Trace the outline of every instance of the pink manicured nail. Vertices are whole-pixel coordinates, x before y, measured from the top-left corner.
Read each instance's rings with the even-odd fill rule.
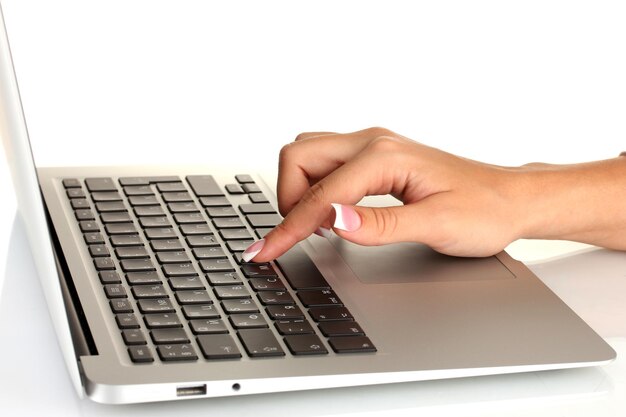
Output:
[[[319,227],[314,233],[317,235],[328,239],[329,238],[331,237],[331,230],[323,227]]]
[[[257,241],[252,244],[244,251],[242,255],[242,259],[244,262],[248,262],[256,256],[263,248],[265,243],[265,239],[260,239],[262,240]]]
[[[351,232],[359,229],[361,225],[361,219],[358,214],[352,207],[335,203],[331,204],[335,211],[336,215],[335,221],[333,226],[338,229]]]

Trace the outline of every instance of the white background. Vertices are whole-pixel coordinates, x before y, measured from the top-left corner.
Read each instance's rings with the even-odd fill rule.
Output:
[[[475,159],[511,166],[533,161],[564,163],[615,157],[626,145],[626,3],[605,1],[308,1],[46,1],[4,0],[3,4],[25,112],[38,165],[165,163],[199,163],[227,165],[232,155],[253,171],[274,168],[279,148],[303,130],[351,131],[379,124],[427,144]],[[0,162],[0,269],[6,264],[7,245],[15,211],[6,164]]]

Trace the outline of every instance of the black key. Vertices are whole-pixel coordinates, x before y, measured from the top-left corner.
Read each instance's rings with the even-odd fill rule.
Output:
[[[298,306],[294,305],[271,305],[266,308],[266,311],[272,320],[296,320],[304,318],[304,314]]]
[[[122,330],[122,336],[124,341],[126,345],[145,345],[147,342],[145,336],[141,330],[137,329],[129,329],[125,330]]]
[[[141,346],[129,346],[128,350],[131,361],[135,363],[150,363],[154,361],[153,355],[147,347]]]
[[[121,201],[122,199],[121,195],[116,191],[105,191],[101,192],[93,192],[91,195],[93,201],[98,202],[117,201]]]
[[[244,263],[241,265],[241,269],[244,275],[249,278],[258,277],[277,277],[277,274],[275,270],[270,264],[264,263]]]
[[[215,272],[207,274],[207,279],[210,284],[214,286],[225,285],[230,285],[243,284],[239,276],[236,272],[232,271],[230,272]]]
[[[161,192],[179,192],[188,191],[182,182],[172,182],[170,183],[161,183],[157,184],[157,189]]]
[[[142,272],[130,272],[126,274],[127,282],[131,285],[136,285],[157,284],[162,283],[161,279],[156,271],[146,271]]]
[[[230,286],[218,286],[213,289],[216,295],[220,300],[227,299],[235,299],[250,298],[251,294],[244,285],[232,285]]]
[[[219,246],[219,241],[211,233],[206,235],[194,235],[186,237],[187,242],[191,248],[198,247],[206,247]]]
[[[235,229],[221,229],[219,232],[223,239],[228,240],[233,240],[242,239],[246,240],[253,239],[252,235],[248,231],[247,229],[243,228],[237,228]]]
[[[182,290],[201,289],[205,289],[205,287],[198,275],[194,275],[196,276],[191,276],[173,277],[169,279],[170,287],[174,290]]]
[[[124,272],[135,272],[148,271],[155,270],[155,267],[151,259],[125,259],[120,261],[120,264]]]
[[[133,206],[158,206],[159,204],[158,200],[157,200],[156,196],[152,195],[149,195],[145,196],[131,196],[127,199],[129,199],[129,203]]]
[[[128,196],[135,196],[154,195],[154,191],[152,189],[149,185],[138,185],[134,186],[128,186],[124,187],[124,193]]]
[[[263,305],[294,305],[295,301],[289,293],[285,291],[263,291],[256,294]]]
[[[372,352],[376,352],[377,350],[368,337],[364,336],[355,336],[351,337],[335,337],[329,338],[329,343],[333,349],[337,353],[355,353]]]
[[[238,331],[238,335],[245,349],[249,356],[254,357],[279,356],[284,356],[285,354],[283,350],[273,334],[269,329],[247,329]]]
[[[151,176],[147,177],[125,177],[119,178],[120,184],[124,186],[129,185],[146,185],[154,183],[167,182],[180,182],[180,178],[176,176]]]
[[[82,198],[78,198],[80,199],[73,199],[69,201],[71,201],[71,205],[73,209],[83,209],[88,208],[90,207],[89,203],[86,199]]]
[[[64,188],[80,188],[81,186],[79,179],[69,178],[67,179],[63,179],[62,181]]]
[[[105,270],[113,270],[115,269],[115,265],[111,257],[104,257],[102,258],[96,258],[94,259],[94,263],[96,270],[100,271]]]
[[[182,291],[177,291],[175,294],[179,304],[208,304],[212,302],[211,298],[206,290],[186,290]]]
[[[244,194],[244,192],[240,184],[227,184],[225,187],[227,192],[230,194]]]
[[[75,216],[78,221],[85,220],[94,220],[95,218],[94,214],[93,213],[90,209],[79,209],[74,211],[75,215]]]
[[[238,174],[240,175],[236,175],[235,178],[236,179],[238,183],[242,184],[247,183],[254,183],[254,179],[249,175],[245,174]]]
[[[128,299],[114,299],[110,301],[110,305],[113,312],[114,313],[132,313],[133,311],[132,305]]]
[[[329,288],[328,284],[315,265],[300,246],[296,245],[280,257],[276,259],[276,262],[283,272],[292,287],[297,290],[321,288]]]
[[[360,326],[356,322],[352,321],[333,321],[331,322],[322,322],[319,324],[319,328],[324,335],[328,337],[341,336],[360,336],[364,335],[364,332]]]
[[[102,235],[101,234],[96,232],[97,233],[84,233],[83,237],[87,245],[95,244],[100,244],[104,243],[104,239]]]
[[[97,211],[102,213],[104,212],[108,212],[127,211],[126,207],[123,202],[119,201],[116,201],[112,202],[99,202],[95,204],[96,206]]]
[[[178,264],[166,264],[162,266],[164,272],[167,277],[180,276],[184,276],[197,275],[196,271],[191,263],[182,263]]]
[[[229,200],[225,197],[204,197],[200,198],[200,203],[201,203],[203,207],[213,207],[226,206],[230,206],[230,204]]]
[[[85,183],[87,188],[90,192],[105,191],[117,191],[117,187],[111,178],[86,178]]]
[[[172,203],[168,204],[168,206],[169,210],[173,213],[196,213],[200,211],[198,209],[194,202],[180,202],[178,203]]]
[[[132,220],[128,212],[118,211],[120,212],[106,212],[101,214],[101,219],[103,223],[120,223],[131,222]]]
[[[147,327],[151,329],[158,328],[177,328],[182,327],[182,323],[177,315],[173,313],[162,313],[158,314],[148,314],[143,317]]]
[[[194,361],[198,359],[198,358],[192,345],[190,344],[166,344],[157,346],[157,350],[158,354],[162,361],[166,362],[173,361]]]
[[[112,284],[121,283],[121,279],[119,275],[116,271],[103,271],[99,272],[99,278],[101,283],[104,284]]]
[[[163,216],[165,213],[162,207],[160,206],[136,206],[138,207],[134,207],[135,214],[138,216],[148,217],[149,216]]]
[[[164,201],[168,203],[181,202],[188,202],[193,201],[193,200],[188,192],[184,191],[185,192],[170,192],[162,193],[161,195]]]
[[[232,325],[236,329],[264,328],[268,328],[268,324],[262,315],[258,313],[253,313],[249,314],[235,314],[228,317]]]
[[[140,235],[134,234],[136,235],[117,235],[111,236],[110,241],[111,239],[111,243],[114,247],[131,246],[136,246],[143,245],[143,242],[139,236]]]
[[[312,307],[309,309],[309,313],[313,319],[317,322],[334,321],[350,321],[354,319],[346,307],[334,306],[332,307]]]
[[[249,246],[253,244],[255,240],[230,240],[226,242],[228,249],[232,252],[240,252],[245,250]]]
[[[228,299],[230,300],[225,300],[221,303],[224,310],[227,314],[240,313],[252,313],[259,312],[259,309],[255,302],[251,299]]]
[[[116,314],[116,323],[120,329],[135,329],[140,327],[139,322],[134,314],[130,313],[126,313],[122,314]]]
[[[246,183],[241,186],[245,193],[256,193],[261,192],[261,190],[259,186],[257,184],[253,183]]]
[[[146,237],[149,239],[171,239],[177,237],[176,233],[173,228],[150,228],[145,230]]]
[[[247,220],[253,228],[266,227],[274,227],[279,224],[282,220],[281,216],[277,214],[252,214],[246,216]]]
[[[226,253],[219,245],[214,247],[205,247],[191,249],[194,255],[197,259],[209,259],[222,258],[226,257]]]
[[[274,323],[278,331],[282,335],[307,334],[313,334],[314,330],[312,326],[305,320],[281,320]]]
[[[268,214],[277,213],[269,203],[262,203],[260,204],[243,204],[239,205],[240,211],[244,214]]]
[[[216,228],[220,229],[229,228],[241,228],[245,227],[245,226],[239,217],[226,217],[222,218],[213,218],[213,222]]]
[[[167,297],[167,293],[164,287],[159,284],[154,285],[137,285],[132,288],[132,292],[135,298],[139,299],[142,298],[158,298]]]
[[[161,239],[157,240],[151,240],[150,245],[154,251],[180,251],[184,249],[183,245],[179,239],[172,239],[168,240]]]
[[[255,232],[259,238],[263,238],[274,228],[259,228],[255,229]]]
[[[259,192],[257,193],[252,193],[248,195],[249,198],[252,203],[268,203],[269,201],[264,195],[263,193]]]
[[[341,301],[338,297],[333,290],[327,289],[317,290],[299,291],[297,294],[301,301],[305,307],[326,306],[341,306],[343,305]]]
[[[234,270],[230,262],[226,257],[221,259],[204,259],[199,261],[202,271],[206,273],[209,272],[228,272]]]
[[[226,334],[216,334],[214,335],[202,335],[197,337],[197,341],[204,356],[207,360],[220,359],[232,359],[241,358],[241,354],[235,342],[231,336]]]
[[[140,217],[139,219],[140,225],[144,228],[160,228],[172,226],[168,218],[164,216],[151,216],[149,217]]]
[[[317,335],[313,334],[309,334],[305,335],[291,335],[284,338],[285,343],[292,354],[297,355],[327,354],[328,352]]]
[[[105,225],[105,230],[109,235],[132,234],[138,234],[137,230],[135,227],[134,223],[129,222],[125,223],[110,223]]]
[[[158,260],[161,264],[172,263],[186,263],[190,262],[190,258],[188,257],[187,253],[183,251],[176,252],[170,251],[165,252],[160,252],[156,254]]]
[[[68,198],[72,199],[77,198],[85,198],[86,196],[84,192],[81,188],[69,188],[71,189],[67,189],[66,193],[68,197]]]
[[[149,258],[149,254],[144,246],[124,246],[116,248],[115,252],[116,252],[118,258],[122,259],[141,258]]]
[[[184,343],[188,343],[189,339],[184,329],[176,328],[164,328],[162,329],[154,329],[150,332],[152,339],[155,344],[167,344]]]
[[[120,284],[106,284],[108,285],[104,285],[105,295],[106,293],[107,298],[111,299],[114,298],[127,298],[127,294],[125,288]]]
[[[194,334],[215,334],[228,333],[228,329],[224,323],[221,319],[194,319],[189,322],[191,329]]]
[[[145,314],[152,313],[167,313],[175,311],[172,305],[170,300],[167,298],[163,298],[159,299],[144,299],[138,300],[138,306],[141,312]]]
[[[200,319],[219,318],[220,314],[214,304],[207,304],[205,305],[186,305],[182,307],[184,315],[188,319]]]
[[[206,221],[200,212],[195,213],[178,213],[174,214],[174,219],[177,224],[189,224],[206,223]]]
[[[99,227],[97,223],[94,221],[81,221],[79,224],[80,228],[82,232],[88,232],[99,231]]]
[[[287,290],[280,279],[276,277],[266,277],[264,278],[253,278],[248,280],[252,288],[256,291],[282,291]]]
[[[223,196],[224,194],[215,180],[212,176],[208,175],[190,175],[186,177],[187,181],[196,195],[198,197]]]
[[[212,231],[207,223],[202,224],[185,224],[180,226],[181,231],[185,236],[194,235],[204,235],[212,233]]]
[[[110,253],[106,245],[101,244],[97,244],[99,245],[90,245],[89,248],[90,255],[93,257],[106,257],[110,256]]]
[[[238,215],[234,208],[231,206],[226,206],[224,207],[210,207],[206,209],[207,214],[212,218],[217,217],[231,217],[236,216]]]

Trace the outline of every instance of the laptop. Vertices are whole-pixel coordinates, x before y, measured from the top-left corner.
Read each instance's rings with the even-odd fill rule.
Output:
[[[281,221],[272,187],[258,174],[188,167],[141,168],[129,167],[35,168],[4,23],[0,13],[0,118],[1,134],[35,262],[67,367],[78,394],[103,403],[131,403],[242,395],[592,366],[608,363],[615,358],[615,351],[522,264],[503,252],[489,258],[459,258],[440,255],[424,245],[406,243],[364,248],[334,237],[310,237],[273,262],[259,264],[242,262],[241,251]],[[387,204],[393,200],[380,197],[372,204]]]

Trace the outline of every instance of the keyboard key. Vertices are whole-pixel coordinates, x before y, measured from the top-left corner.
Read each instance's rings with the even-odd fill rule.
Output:
[[[96,245],[90,245],[89,248],[90,255],[93,257],[106,257],[110,256],[110,253],[107,247],[107,246],[100,244]]]
[[[105,228],[106,232],[110,235],[131,234],[137,234],[138,232],[135,227],[134,223],[129,222],[127,223],[113,223],[105,224]]]
[[[100,217],[103,223],[122,223],[131,222],[132,220],[128,212],[126,211],[119,211],[115,212],[109,212],[101,213]]]
[[[154,329],[150,332],[152,340],[156,344],[167,344],[184,343],[188,343],[189,339],[184,329],[178,328],[161,328],[159,329]]]
[[[189,224],[206,223],[206,221],[200,212],[195,213],[178,213],[174,214],[174,219],[177,224]]]
[[[171,222],[167,217],[163,216],[152,216],[148,217],[140,217],[139,220],[140,225],[144,228],[156,228],[171,227]]]
[[[90,245],[93,244],[101,244],[105,242],[103,237],[101,233],[93,232],[91,233],[84,233],[83,236],[86,244]]]
[[[119,259],[142,258],[149,258],[149,254],[144,246],[122,246],[124,247],[119,247],[115,249],[116,254]]]
[[[182,306],[183,313],[187,319],[205,319],[220,318],[220,314],[214,304],[206,304],[204,305],[188,305]]]
[[[79,226],[81,230],[83,233],[88,232],[93,232],[98,231],[100,230],[98,224],[94,221],[79,221]]]
[[[180,251],[184,249],[183,245],[179,239],[174,239],[164,240],[161,239],[157,240],[151,240],[150,245],[154,251]]]
[[[131,361],[135,363],[150,363],[154,361],[154,357],[148,348],[143,346],[129,346],[128,350]]]
[[[200,198],[200,203],[201,203],[203,207],[213,207],[226,206],[230,206],[230,204],[229,200],[225,197],[204,197]]]
[[[110,305],[113,312],[114,313],[132,313],[133,311],[132,305],[128,299],[114,299],[110,301]]]
[[[263,305],[294,305],[295,301],[289,293],[285,291],[263,291],[257,293],[257,296]]]
[[[279,278],[275,277],[268,277],[264,278],[252,278],[248,280],[252,288],[256,291],[285,291],[286,289],[282,282]]]
[[[293,288],[297,290],[323,288],[329,288],[328,284],[315,265],[300,246],[296,245],[283,255],[276,259],[276,262]]]
[[[259,186],[257,184],[253,183],[246,183],[241,186],[244,192],[247,193],[254,193],[261,192],[261,190]]]
[[[124,193],[128,196],[139,196],[150,195],[150,196],[154,195],[154,191],[152,189],[149,185],[138,185],[134,186],[128,186],[124,187]]]
[[[144,216],[142,217],[153,216],[163,216],[165,213],[162,207],[158,206],[154,205],[156,206],[140,206],[134,207],[135,214],[138,216]]]
[[[226,334],[217,334],[213,335],[202,335],[197,337],[197,341],[202,353],[207,360],[222,359],[236,359],[242,356],[235,342],[231,336]]]
[[[245,286],[241,285],[233,285],[231,286],[218,286],[213,289],[216,295],[220,300],[227,299],[233,299],[250,298],[251,294]]]
[[[191,329],[194,334],[217,334],[228,333],[228,329],[224,323],[221,319],[194,319],[189,322]]]
[[[353,317],[345,307],[334,306],[332,307],[310,307],[309,312],[314,321],[318,322],[333,321],[349,321],[353,320]]]
[[[239,330],[238,335],[245,349],[249,356],[254,357],[281,356],[286,355],[272,332],[268,329],[247,329],[245,330]]]
[[[230,262],[226,257],[222,259],[204,259],[199,261],[202,271],[206,273],[211,272],[226,272],[233,271],[234,269]]]
[[[237,182],[241,184],[248,183],[254,183],[254,179],[249,175],[245,174],[238,174],[240,175],[235,175],[235,178]]]
[[[148,185],[153,183],[168,182],[180,182],[180,178],[176,176],[153,176],[149,177],[125,177],[119,178],[119,182],[122,186],[133,185]]]
[[[301,320],[281,320],[274,323],[278,331],[282,335],[305,334],[313,334],[314,330],[312,326],[305,320],[299,319]]]
[[[129,203],[133,206],[159,206],[159,203],[155,195],[146,195],[144,196],[132,196],[128,197],[128,199]]]
[[[242,273],[248,278],[259,277],[277,277],[277,274],[275,270],[270,264],[254,263],[243,263],[241,266]]]
[[[137,302],[138,306],[140,310],[143,314],[156,313],[170,313],[175,311],[171,302],[168,298],[162,298],[160,299],[142,299]]]
[[[226,257],[226,253],[219,245],[214,247],[209,247],[193,248],[192,251],[196,259],[209,259],[222,258]]]
[[[259,192],[257,193],[252,193],[248,195],[249,198],[252,203],[268,203],[269,201],[264,195],[263,193]]]
[[[119,275],[116,271],[103,271],[99,272],[99,278],[101,283],[104,284],[110,284],[121,283],[121,279]]]
[[[219,186],[213,177],[209,175],[188,175],[186,179],[193,191],[197,197],[223,196],[224,194]]]
[[[304,318],[304,314],[298,306],[294,305],[271,305],[266,308],[266,311],[272,320],[296,320]]]
[[[104,285],[104,290],[107,297],[107,298],[111,299],[116,298],[127,298],[127,294],[125,288],[120,284],[106,284],[108,285]]]
[[[281,216],[277,214],[252,214],[246,216],[248,222],[253,228],[266,227],[274,227],[283,221]]]
[[[219,218],[213,218],[213,223],[217,229],[231,228],[244,228],[245,226],[239,217],[229,217]]]
[[[144,320],[146,325],[149,329],[160,328],[177,328],[182,327],[182,323],[177,315],[173,313],[162,313],[158,314],[148,314],[144,316]]]
[[[243,204],[239,205],[239,210],[244,214],[269,214],[276,213],[276,210],[268,203],[262,203],[260,204]]]
[[[70,200],[72,208],[75,209],[85,209],[90,207],[89,203],[86,199],[82,198],[76,198],[78,199],[74,199]]]
[[[148,239],[172,239],[177,237],[176,233],[173,228],[149,228],[144,231]]]
[[[207,274],[207,279],[210,284],[214,286],[226,285],[230,285],[243,284],[239,276],[236,272],[232,271],[230,272],[213,272]]]
[[[139,322],[136,317],[133,313],[126,313],[122,314],[116,314],[116,323],[120,329],[135,329],[140,327]]]
[[[111,236],[110,241],[111,239],[111,243],[114,247],[133,246],[138,246],[143,245],[143,240],[136,234],[134,235],[117,235]]]
[[[84,192],[81,188],[69,188],[71,189],[67,189],[66,193],[68,197],[68,198],[72,199],[77,198],[85,198],[86,196]]]
[[[246,240],[253,239],[252,235],[248,231],[247,229],[243,228],[237,228],[235,229],[221,229],[219,232],[223,239],[228,240],[234,240],[241,239]]]
[[[239,184],[227,184],[225,187],[227,192],[230,194],[244,194],[244,192],[242,188]]]
[[[297,355],[304,355],[327,354],[327,350],[317,335],[313,334],[307,334],[305,335],[289,335],[284,338],[285,343],[292,354]]]
[[[253,313],[249,314],[235,314],[228,317],[232,325],[236,329],[264,328],[266,328],[269,326],[263,316],[259,313]]]
[[[172,277],[169,279],[170,287],[174,290],[182,290],[201,289],[205,289],[205,287],[198,275],[193,276],[188,276]]]
[[[249,246],[254,243],[254,240],[230,240],[226,242],[228,249],[232,252],[239,252],[243,251]]]
[[[97,211],[101,213],[108,212],[127,211],[126,207],[123,202],[119,201],[115,201],[113,202],[99,202],[95,204],[96,206]]]
[[[198,247],[204,247],[219,246],[219,241],[215,237],[215,236],[211,234],[204,235],[188,236],[186,238],[188,245],[193,248]]]
[[[158,252],[156,255],[157,259],[161,264],[172,263],[185,263],[190,262],[190,259],[186,252],[182,251],[176,252],[170,251],[165,252]]]
[[[148,271],[155,270],[155,267],[151,259],[125,259],[120,261],[120,264],[124,272],[133,272]]]
[[[142,272],[130,272],[126,274],[127,282],[131,285],[136,285],[159,284],[162,282],[161,279],[156,271],[146,271]]]
[[[124,341],[126,345],[144,345],[147,343],[144,333],[139,329],[127,329],[122,331],[122,336]]]
[[[333,337],[329,338],[329,343],[334,351],[337,353],[355,353],[372,352],[376,352],[377,350],[368,337],[364,336],[354,336],[350,337]]]
[[[168,207],[171,213],[195,213],[199,212],[198,208],[194,202],[179,202],[177,203],[172,203],[168,204]]]
[[[234,208],[231,206],[226,206],[224,207],[210,207],[206,209],[207,214],[212,218],[217,217],[231,217],[236,216],[238,215]]]
[[[117,191],[117,187],[111,178],[86,178],[85,183],[87,188],[90,192],[107,191]]]
[[[93,213],[90,209],[79,209],[74,211],[76,219],[80,221],[83,220],[94,220],[95,218],[94,214]]]
[[[259,309],[255,302],[251,299],[229,299],[221,301],[222,307],[227,314],[240,313],[252,313],[259,312]]]
[[[272,230],[274,229],[272,228],[258,228],[254,230],[256,231],[255,232],[258,237],[262,239],[263,238]]]
[[[198,359],[198,358],[192,345],[188,344],[166,344],[157,346],[157,351],[159,356],[161,360],[165,362],[174,361],[194,361]]]
[[[181,231],[185,236],[194,235],[205,235],[213,233],[208,224],[204,223],[205,224],[185,224],[180,226]]]
[[[95,192],[91,193],[91,197],[95,202],[118,201],[122,201],[122,198],[118,191],[105,191],[103,192]]]
[[[186,192],[187,190],[183,183],[181,182],[169,182],[167,183],[158,183],[157,185],[157,189],[161,192]]]
[[[62,181],[64,188],[80,188],[81,186],[79,179],[69,178],[67,179],[63,179]]]
[[[189,202],[193,201],[193,200],[188,192],[184,191],[185,192],[166,192],[161,194],[162,197],[164,201],[168,203],[181,202]]]
[[[327,289],[322,290],[316,290],[300,291],[297,293],[298,297],[301,301],[305,307],[326,306],[332,306],[334,305],[339,306],[343,305],[341,301],[338,297],[333,290]]]
[[[115,265],[111,257],[104,257],[102,258],[96,258],[94,259],[94,263],[96,270],[100,271],[105,270],[115,270]]]
[[[212,303],[211,298],[206,290],[186,290],[182,291],[177,291],[175,294],[177,300],[181,305],[190,304],[208,304]]]
[[[167,297],[167,293],[164,287],[159,284],[154,285],[137,285],[132,288],[132,293],[136,299],[145,298],[158,298]]]
[[[352,321],[333,321],[331,322],[323,322],[319,324],[319,328],[324,335],[328,337],[339,336],[360,336],[364,335],[364,332],[360,326],[356,322]]]
[[[167,277],[181,276],[198,275],[192,263],[180,263],[178,264],[166,264],[162,266],[164,273]]]

